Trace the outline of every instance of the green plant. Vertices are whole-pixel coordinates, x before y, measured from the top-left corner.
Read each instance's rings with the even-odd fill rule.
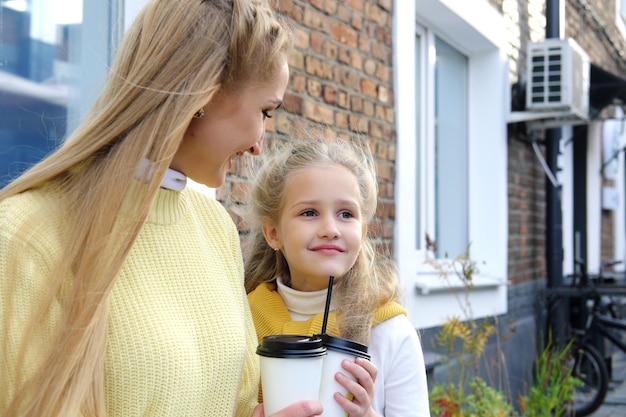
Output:
[[[506,365],[501,341],[507,339],[498,334],[497,318],[487,319],[479,321],[474,318],[469,297],[470,293],[473,289],[473,275],[478,272],[475,261],[471,260],[469,244],[466,251],[453,259],[436,260],[428,258],[427,263],[433,266],[441,278],[450,284],[455,276],[463,284],[460,292],[455,285],[448,285],[459,302],[464,317],[451,317],[441,327],[434,340],[436,350],[445,352],[442,362],[446,366],[447,376],[446,381],[435,383],[430,392],[431,415],[439,417],[511,417],[516,416],[511,396],[498,385],[479,376],[480,365],[484,355],[485,347],[490,337],[495,337],[497,345],[496,361],[490,365],[497,367],[498,375],[505,375],[500,385],[506,384]],[[579,381],[569,374],[565,361],[569,346],[559,349],[552,345],[551,339],[546,348],[537,356],[532,374],[533,378],[526,395],[518,394],[517,405],[525,417],[547,417],[564,415]]]
[[[571,341],[563,348],[559,349],[554,347],[551,340],[536,359],[533,374],[533,382],[527,396],[520,396],[519,403],[521,411],[528,417],[542,417],[561,416],[565,415],[568,405],[573,398],[575,389],[582,383],[570,374],[566,356],[571,346]]]
[[[501,390],[491,387],[481,377],[475,377],[470,383],[470,394],[467,398],[467,404],[466,415],[473,417],[503,417],[512,415],[513,409],[506,395]]]

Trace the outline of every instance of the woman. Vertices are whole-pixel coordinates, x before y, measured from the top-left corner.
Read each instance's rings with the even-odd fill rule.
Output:
[[[259,372],[254,350],[257,342],[243,286],[243,270],[237,230],[222,206],[185,187],[187,177],[211,187],[221,186],[235,156],[261,153],[265,120],[279,107],[288,82],[287,56],[290,37],[264,0],[152,0],[145,6],[127,32],[103,90],[83,122],[61,148],[0,191],[0,318],[2,325],[0,344],[0,416],[263,416],[256,402]],[[318,402],[301,402],[277,415],[310,416],[322,412]]]

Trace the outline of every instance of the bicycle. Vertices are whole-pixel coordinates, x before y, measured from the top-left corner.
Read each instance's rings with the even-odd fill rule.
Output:
[[[573,339],[568,357],[571,374],[580,381],[571,404],[568,409],[568,415],[579,417],[588,416],[599,408],[603,403],[608,391],[610,375],[606,362],[601,353],[594,347],[593,340],[596,335],[602,336],[602,341],[609,340],[626,354],[626,343],[622,340],[620,332],[626,332],[626,320],[619,318],[616,307],[616,299],[606,297],[615,295],[626,296],[626,286],[617,286],[612,282],[612,277],[606,275],[604,271],[607,267],[615,265],[622,261],[610,261],[602,264],[599,275],[590,276],[587,272],[583,262],[577,261],[579,272],[571,276],[572,282],[569,287],[554,289],[555,295],[578,300],[587,310],[587,318],[583,326],[572,326]]]

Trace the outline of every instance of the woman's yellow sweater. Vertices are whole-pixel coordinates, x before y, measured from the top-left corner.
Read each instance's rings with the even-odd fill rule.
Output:
[[[109,417],[239,416],[250,417],[257,402],[259,371],[255,350],[257,341],[243,285],[243,270],[238,233],[229,215],[219,203],[188,189],[181,192],[162,189],[113,289],[105,364],[105,388],[106,404]],[[20,194],[0,203],[0,323],[12,325],[0,332],[0,416],[14,390],[15,361],[28,318],[37,308],[48,280],[51,261],[60,254],[65,212],[55,202],[58,191],[49,187]],[[49,349],[50,331],[61,315],[60,299],[56,301],[38,329],[38,348]],[[24,229],[23,224],[33,212],[46,213]],[[16,295],[13,314],[7,317],[8,294]],[[38,363],[33,360],[26,371],[31,373]],[[17,275],[9,263],[18,265]]]

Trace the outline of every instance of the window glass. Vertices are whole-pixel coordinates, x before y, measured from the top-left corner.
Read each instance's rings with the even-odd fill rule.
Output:
[[[467,116],[468,112],[468,58],[438,37],[435,41],[436,56],[435,77],[435,185],[435,235],[439,257],[447,256],[454,257],[464,252],[468,243],[468,186],[467,182],[468,174]]]
[[[112,45],[116,44],[117,34],[112,23],[117,21],[117,1],[49,0],[0,0],[0,188],[60,145],[85,113],[99,89],[99,84],[103,79],[111,58]]]

